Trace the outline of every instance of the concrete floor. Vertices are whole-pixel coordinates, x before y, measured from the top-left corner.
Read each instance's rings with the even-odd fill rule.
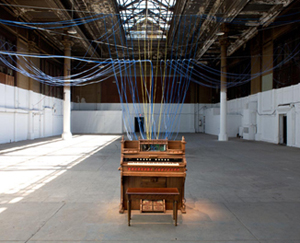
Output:
[[[228,142],[218,142],[216,137],[203,134],[185,134],[187,145],[186,151],[187,163],[186,197],[187,213],[183,215],[179,212],[179,225],[174,227],[170,211],[165,215],[145,215],[133,214],[131,227],[127,227],[127,214],[118,214],[120,175],[118,169],[120,161],[120,136],[76,135],[72,141],[66,142],[58,138],[44,139],[0,145],[0,242],[18,243],[23,242],[33,243],[106,242],[216,242],[221,243],[242,242],[253,243],[280,242],[284,243],[300,242],[300,149],[259,142],[254,142],[231,138]]]

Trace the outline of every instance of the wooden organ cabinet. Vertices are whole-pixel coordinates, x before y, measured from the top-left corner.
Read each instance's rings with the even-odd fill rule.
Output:
[[[130,141],[124,140],[123,136],[121,143],[121,158],[119,170],[121,175],[121,196],[119,212],[122,213],[127,209],[127,199],[126,192],[128,188],[177,188],[180,193],[180,199],[178,203],[178,207],[184,214],[186,208],[184,194],[186,171],[185,145],[186,143],[183,136],[181,141],[170,141],[166,139],[141,140]],[[157,202],[144,202],[136,200],[132,200],[131,209],[144,211],[142,210],[143,204],[151,203],[154,206],[150,208],[145,207],[145,211],[156,211],[172,210],[173,206],[172,202],[167,200],[162,202],[163,209],[160,207],[155,207]]]

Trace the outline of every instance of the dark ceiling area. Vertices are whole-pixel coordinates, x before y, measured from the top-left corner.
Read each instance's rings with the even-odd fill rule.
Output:
[[[198,61],[207,63],[220,57],[220,39],[226,37],[228,47],[226,55],[230,56],[257,34],[260,29],[269,27],[278,15],[295,1],[291,0],[242,0],[238,1],[226,0],[161,0],[148,0],[144,1],[138,0],[105,0],[101,1],[91,0],[54,0],[40,1],[18,0],[2,0],[0,6],[12,15],[14,21],[30,23],[44,23],[59,22],[59,27],[51,29],[42,27],[31,30],[42,35],[58,50],[63,53],[62,39],[69,39],[73,42],[72,51],[72,56],[81,57],[87,57],[100,60],[109,58],[130,59],[146,59],[155,60],[163,58],[172,59],[172,52],[176,53],[176,59],[188,57],[183,55],[186,47],[190,53],[194,53],[192,57]],[[220,38],[220,31],[225,31],[225,35]],[[75,25],[65,23],[71,20]]]

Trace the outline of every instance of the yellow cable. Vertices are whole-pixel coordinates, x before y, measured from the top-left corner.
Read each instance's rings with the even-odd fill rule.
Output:
[[[148,16],[146,11],[145,22],[145,30],[144,47],[144,60],[148,59],[147,58],[147,24]],[[145,77],[145,82],[146,90],[148,90],[147,83],[147,63],[146,61],[144,65],[145,73],[144,71]],[[147,139],[150,139],[149,128],[149,121],[147,116],[146,121]],[[145,96],[148,103],[146,104],[149,105],[150,101],[150,97],[149,93],[150,92],[146,92]],[[147,93],[148,93],[148,97],[147,98]],[[148,115],[149,116],[150,116],[150,112]],[[147,0],[146,3],[147,5]],[[147,110],[148,112],[148,107]],[[147,9],[147,6],[146,7]]]
[[[166,30],[166,40],[165,51],[164,68],[163,81],[162,92],[161,103],[159,119],[158,132],[158,133],[157,137],[159,137],[161,122],[162,106],[163,105],[164,91],[165,80],[166,66],[167,50],[168,38],[167,40],[168,34],[168,30]],[[167,11],[168,12],[169,10],[169,5]]]
[[[156,66],[155,81],[154,96],[154,103],[156,99],[157,80],[158,74],[158,62],[159,58],[160,42],[160,38],[158,38],[157,54],[156,62]],[[159,10],[159,17],[161,13],[161,7]],[[158,30],[160,30],[160,25],[158,22]],[[161,128],[158,128],[158,137],[159,135],[159,129]],[[162,94],[163,96],[163,91]],[[153,28],[152,29],[153,31]]]
[[[149,107],[149,111],[151,122],[150,130],[150,134],[152,135],[152,131],[153,117],[154,109],[150,115],[151,111],[151,106],[154,108],[155,99],[153,99],[151,104]],[[150,46],[150,50],[148,50],[148,54],[152,61],[152,48],[153,32],[153,27],[154,23],[152,21],[152,25],[151,42],[150,40],[151,45]],[[152,77],[153,75],[151,66],[152,62],[151,60],[150,67],[150,95],[151,97],[152,87]]]
[[[141,86],[142,94],[143,104],[143,108],[144,116],[147,117],[145,116],[146,114],[144,95],[144,85],[142,71],[141,55],[140,52],[140,45],[139,36],[138,39],[138,48],[139,52],[140,68],[140,74]],[[137,31],[139,34],[139,24],[137,24]]]

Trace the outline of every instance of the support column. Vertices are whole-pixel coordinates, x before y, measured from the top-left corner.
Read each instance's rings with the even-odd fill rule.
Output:
[[[29,111],[28,116],[28,134],[27,138],[28,140],[32,140],[35,138],[34,133],[34,124],[33,113],[33,109],[34,109],[32,100],[33,92],[33,79],[29,77],[28,78],[28,94],[29,92],[28,101],[28,107]],[[34,41],[28,41],[28,50],[29,54],[34,53],[35,49],[36,49],[36,45]],[[29,59],[32,63],[33,61],[31,57],[30,56]]]
[[[70,88],[71,88],[68,82],[66,82],[64,88],[64,92],[63,113],[63,130],[62,137],[65,141],[72,138],[71,129],[71,93]],[[70,75],[71,69],[71,61],[69,58],[65,58],[64,61],[64,75],[65,79],[68,79]],[[64,55],[67,56],[71,56],[71,50],[72,42],[68,40],[65,40],[61,43],[63,43],[65,50]]]
[[[227,34],[224,30],[225,28],[223,27],[223,31],[226,33],[220,38],[221,54],[221,77],[220,98],[220,132],[218,138],[219,141],[228,141],[227,130],[227,76],[227,49],[228,43],[227,38]]]

